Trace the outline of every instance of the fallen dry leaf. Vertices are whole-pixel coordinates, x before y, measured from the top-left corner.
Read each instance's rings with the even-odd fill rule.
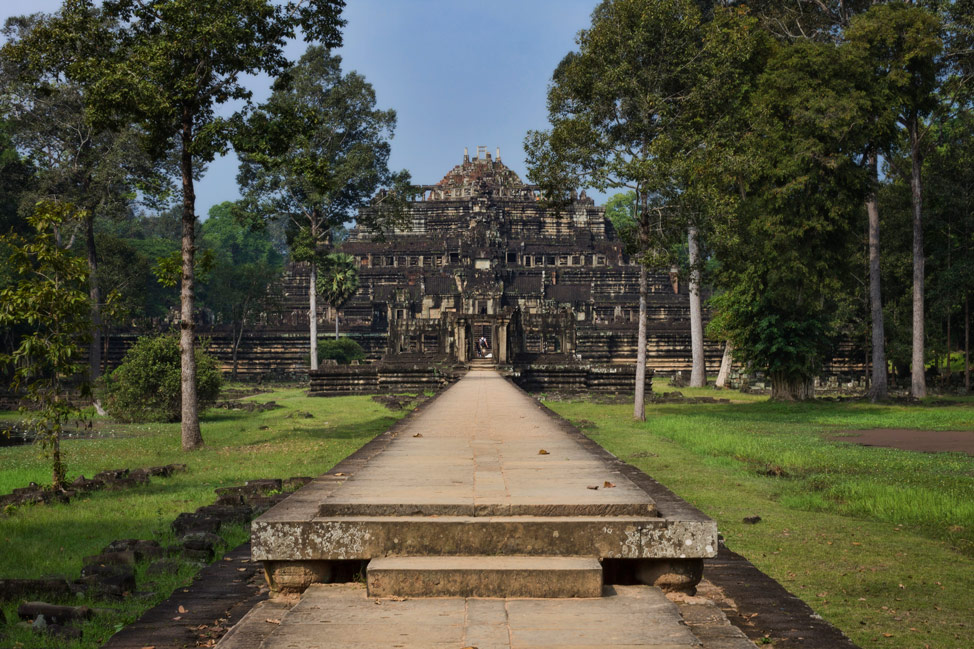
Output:
[[[424,436],[420,433],[417,433],[412,436],[415,438],[420,438]]]
[[[155,646],[145,646],[140,649],[155,649]]]
[[[346,474],[342,472],[337,472],[334,474],[332,475],[339,476],[345,476]]]
[[[183,614],[187,613],[188,611],[181,605],[179,605],[177,611],[178,613]]]
[[[538,455],[548,455],[550,454],[547,450],[543,449],[541,449],[538,451]]]
[[[172,618],[173,621],[178,621],[182,619],[182,617],[181,616],[177,616]]]
[[[608,481],[605,481],[603,486],[605,487],[603,488],[612,488],[616,487],[616,485]]]
[[[281,623],[281,619],[269,618],[264,621],[267,623],[280,625]]]
[[[598,490],[599,488],[598,484],[593,486],[587,486],[587,489],[594,490]]]
[[[244,568],[238,568],[236,569],[240,572],[244,572],[248,569]]]

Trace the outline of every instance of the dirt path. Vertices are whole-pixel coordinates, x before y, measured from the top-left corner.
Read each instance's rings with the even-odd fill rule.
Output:
[[[867,446],[875,446],[925,452],[959,452],[974,456],[974,431],[939,431],[908,429],[870,429],[845,431],[829,436],[830,440],[852,443]]]

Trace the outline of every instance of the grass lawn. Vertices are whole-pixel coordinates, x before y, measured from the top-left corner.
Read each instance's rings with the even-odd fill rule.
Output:
[[[70,480],[82,473],[88,477],[102,470],[185,463],[189,470],[166,478],[152,478],[149,485],[117,492],[96,491],[67,505],[44,505],[22,508],[0,518],[0,578],[31,578],[57,574],[77,579],[85,556],[99,553],[110,541],[123,538],[158,539],[163,545],[173,542],[168,524],[180,513],[214,502],[216,487],[241,484],[248,479],[319,475],[387,428],[405,413],[395,413],[366,397],[307,398],[302,389],[281,389],[247,398],[259,402],[275,401],[282,407],[261,412],[209,410],[201,421],[205,448],[187,453],[179,449],[179,424],[119,425],[102,418],[95,422],[97,439],[67,440],[62,446]],[[117,617],[98,619],[84,627],[84,642],[58,645],[41,636],[7,627],[9,638],[0,646],[22,642],[22,647],[98,647],[115,631],[190,579],[195,569],[188,565],[179,573],[151,586],[154,595],[146,599],[130,598],[123,602],[70,602],[119,609]],[[0,447],[0,494],[31,482],[50,484],[49,466],[38,446]],[[231,544],[247,539],[249,527],[228,531]],[[4,605],[8,620],[15,621],[17,602]],[[3,419],[17,418],[5,413]]]
[[[606,405],[584,401],[546,402],[556,412],[581,424],[587,435],[621,458],[639,467],[714,518],[728,545],[777,580],[865,648],[970,649],[974,636],[974,458],[958,454],[930,454],[857,446],[826,439],[841,431],[872,428],[914,428],[926,430],[974,430],[974,399],[931,400],[921,405],[876,405],[860,402],[770,403],[766,397],[705,389],[680,389],[687,396],[731,397],[731,404],[648,404],[646,422],[633,422],[631,405]],[[757,525],[743,524],[743,517],[761,515]],[[657,392],[670,389],[664,382],[655,382]]]

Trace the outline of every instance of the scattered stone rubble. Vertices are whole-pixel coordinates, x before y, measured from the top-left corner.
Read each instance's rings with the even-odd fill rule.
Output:
[[[42,503],[46,504],[55,502],[68,503],[72,497],[99,490],[120,490],[148,483],[150,477],[168,477],[177,472],[186,470],[186,464],[170,464],[170,465],[133,469],[117,469],[102,471],[89,479],[82,475],[75,479],[65,491],[56,492],[32,482],[26,487],[15,489],[9,494],[0,496],[0,515],[8,508]]]
[[[111,542],[98,554],[84,558],[80,577],[74,580],[56,577],[37,579],[0,579],[0,602],[19,600],[18,614],[21,624],[38,632],[70,639],[81,638],[80,625],[98,614],[113,615],[113,609],[95,609],[84,606],[66,606],[39,600],[69,601],[74,598],[88,597],[99,600],[116,600],[146,594],[137,592],[136,564],[149,563],[145,573],[148,578],[178,572],[183,562],[202,564],[209,563],[226,544],[219,532],[223,524],[245,524],[287,497],[290,493],[311,481],[311,477],[293,477],[286,479],[269,479],[251,480],[243,485],[216,489],[217,499],[213,504],[199,507],[193,513],[182,513],[170,524],[177,543],[164,547],[156,540],[122,539]],[[186,465],[169,465],[133,471],[123,470],[102,472],[89,481],[82,477],[75,481],[84,489],[107,488],[107,484],[117,485],[121,481],[148,479],[148,475],[171,475],[173,471],[184,470]]]

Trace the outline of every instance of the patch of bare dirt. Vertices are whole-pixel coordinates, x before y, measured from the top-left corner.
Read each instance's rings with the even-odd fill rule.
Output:
[[[908,429],[870,429],[843,431],[830,436],[830,440],[852,443],[867,446],[874,446],[924,452],[959,452],[974,456],[974,431],[943,431]]]

